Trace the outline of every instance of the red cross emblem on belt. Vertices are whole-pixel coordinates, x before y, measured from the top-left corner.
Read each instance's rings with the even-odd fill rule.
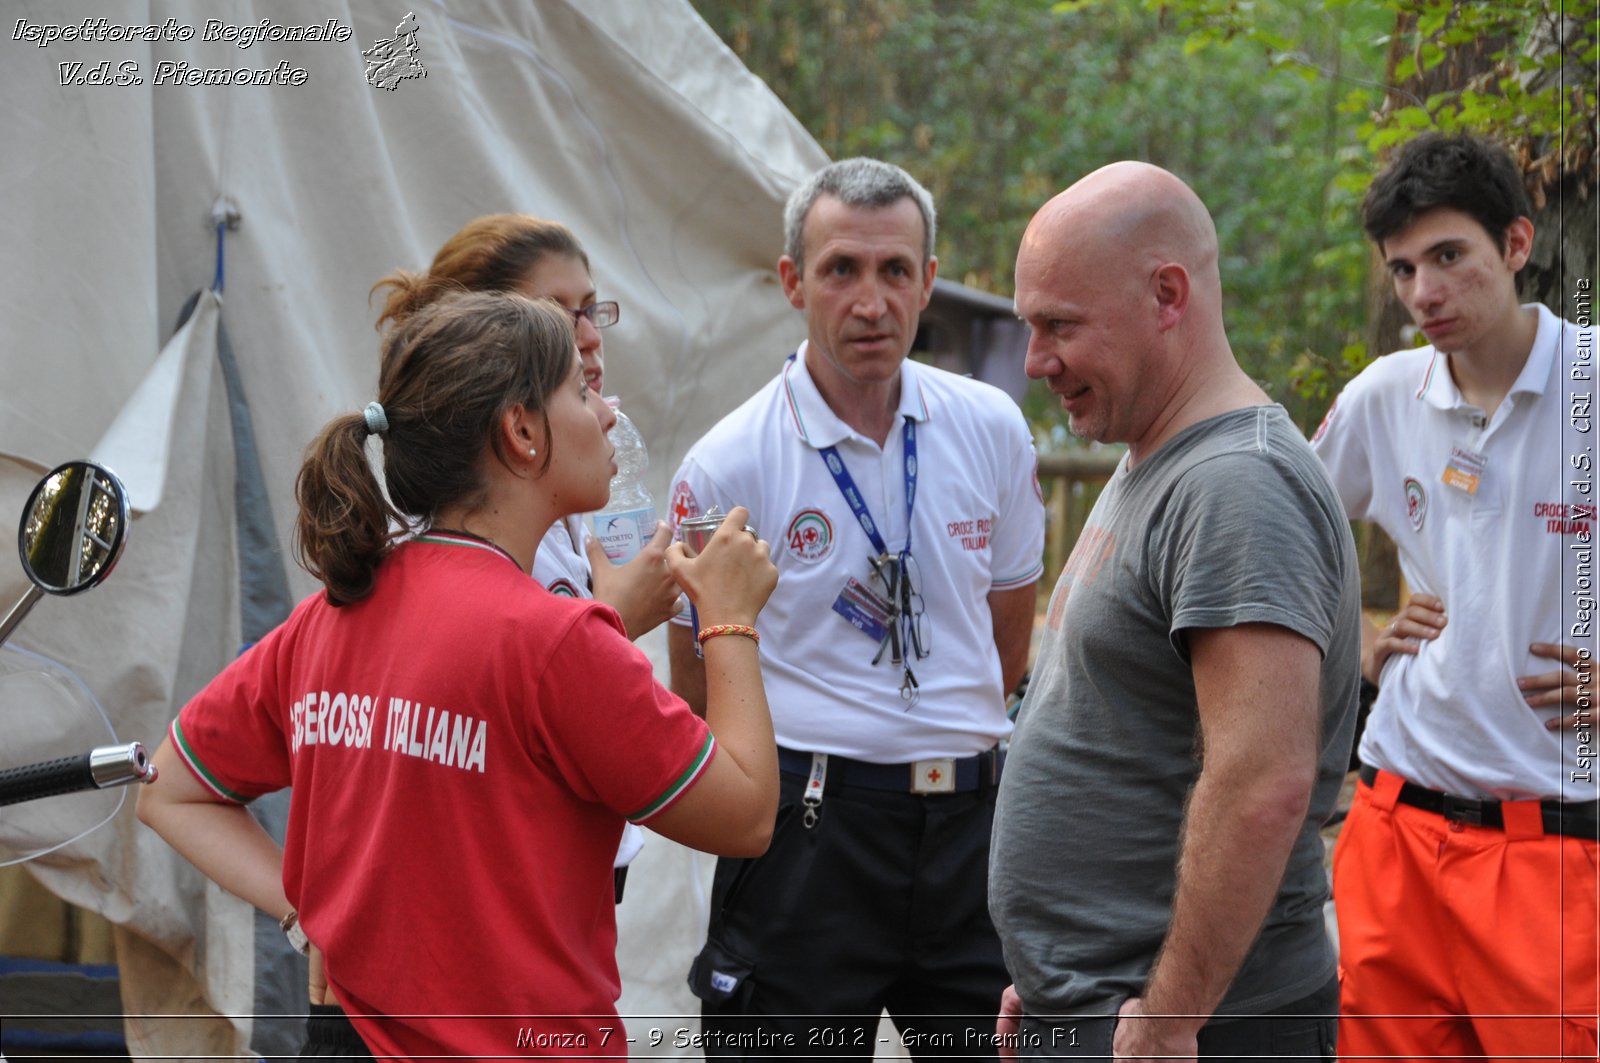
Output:
[[[914,763],[911,778],[911,789],[913,793],[925,794],[936,793],[953,793],[955,789],[955,758],[930,758]]]

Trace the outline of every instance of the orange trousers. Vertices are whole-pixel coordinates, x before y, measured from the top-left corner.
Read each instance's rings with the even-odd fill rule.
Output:
[[[1335,849],[1333,886],[1339,935],[1341,1010],[1338,1043],[1341,1059],[1597,1059],[1596,1015],[1600,1008],[1600,927],[1597,923],[1597,846],[1594,841],[1544,834],[1537,802],[1505,803],[1506,830],[1453,823],[1437,814],[1395,802],[1402,780],[1381,771],[1373,788],[1361,783]]]

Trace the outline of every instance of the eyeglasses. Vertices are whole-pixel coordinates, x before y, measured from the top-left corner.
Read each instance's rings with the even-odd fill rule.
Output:
[[[931,647],[924,625],[924,600],[918,588],[920,584],[920,570],[908,552],[903,551],[898,554],[869,558],[877,582],[883,587],[885,599],[890,607],[890,621],[873,664],[881,660],[886,649],[890,652],[890,663],[903,666],[904,673],[900,694],[909,709],[919,696],[919,685],[911,667],[911,662],[929,657]]]
[[[615,324],[620,319],[620,306],[615,300],[595,303],[576,309],[563,306],[562,308],[572,315],[574,327],[578,325],[581,319],[587,317],[592,325],[598,329],[603,329]]]

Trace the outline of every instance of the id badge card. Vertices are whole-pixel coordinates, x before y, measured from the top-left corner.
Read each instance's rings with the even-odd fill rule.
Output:
[[[1440,480],[1446,485],[1463,492],[1474,497],[1480,485],[1487,459],[1485,455],[1462,447],[1452,447],[1451,455]]]
[[[888,602],[870,587],[851,576],[832,605],[832,609],[875,643],[881,643],[887,635],[892,617],[892,610]]]

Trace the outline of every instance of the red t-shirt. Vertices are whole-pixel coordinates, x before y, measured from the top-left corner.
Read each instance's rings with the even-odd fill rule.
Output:
[[[317,593],[185,706],[171,728],[175,746],[201,781],[224,799],[242,801],[293,784],[284,858],[284,886],[310,939],[324,952],[329,985],[368,1045],[378,1056],[584,1054],[626,1052],[614,1004],[619,992],[611,869],[624,818],[644,823],[696,782],[714,754],[715,743],[703,721],[654,680],[648,659],[627,640],[616,612],[595,602],[551,596],[496,547],[434,532],[399,547],[381,566],[373,593],[359,603],[334,609]]]

